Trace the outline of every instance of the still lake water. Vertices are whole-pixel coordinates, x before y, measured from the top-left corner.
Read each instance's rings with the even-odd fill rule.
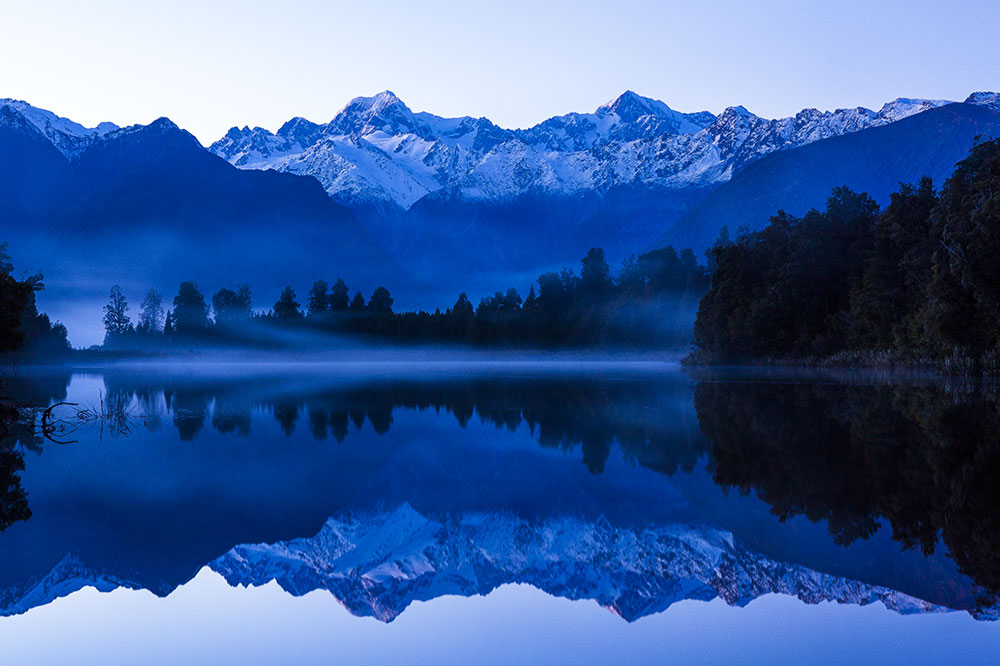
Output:
[[[994,386],[837,373],[687,372],[667,363],[398,363],[141,365],[82,369],[21,370],[5,392],[37,406],[66,401],[110,414],[62,436],[62,444],[22,431],[5,439],[0,548],[0,664],[262,663],[996,663],[1000,650],[1000,411]],[[72,422],[71,406],[55,411]]]

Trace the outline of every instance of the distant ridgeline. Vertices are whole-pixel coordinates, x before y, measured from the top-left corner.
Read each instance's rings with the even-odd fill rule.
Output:
[[[119,286],[113,287],[105,309],[105,350],[157,351],[195,346],[328,349],[343,344],[343,339],[330,334],[348,334],[395,343],[452,343],[512,347],[577,347],[582,346],[687,347],[697,302],[708,286],[708,269],[699,264],[693,252],[669,247],[626,258],[617,276],[613,276],[602,249],[592,248],[583,259],[579,277],[570,269],[542,274],[525,299],[513,288],[482,299],[476,307],[463,292],[452,307],[444,311],[393,313],[393,298],[386,287],[377,287],[367,301],[359,290],[352,297],[342,278],[332,285],[322,279],[313,283],[304,312],[291,285],[267,313],[254,313],[249,285],[221,289],[211,297],[211,308],[196,283],[182,282],[171,310],[164,313],[161,294],[151,289],[142,305],[138,325],[133,325],[128,314],[129,306]]]
[[[710,288],[701,302],[694,327],[696,349],[689,361],[720,363],[784,360],[854,364],[928,364],[952,372],[1000,372],[1000,139],[978,143],[937,193],[926,177],[916,185],[901,185],[883,212],[867,194],[857,194],[846,188],[835,189],[824,212],[814,210],[797,219],[780,211],[763,231],[739,233],[734,243],[722,237],[709,253],[715,266]]]

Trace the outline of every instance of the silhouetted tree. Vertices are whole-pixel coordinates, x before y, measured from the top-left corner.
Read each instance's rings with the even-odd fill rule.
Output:
[[[349,292],[344,280],[339,277],[329,292],[329,310],[333,312],[346,312],[349,307]]]
[[[328,311],[330,302],[330,297],[327,292],[328,290],[328,283],[323,280],[317,280],[312,286],[309,293],[308,308],[308,314],[312,316],[321,315]]]
[[[173,322],[176,333],[184,335],[198,334],[206,330],[208,323],[208,308],[203,295],[196,283],[185,281],[180,284],[178,294],[174,297]]]
[[[365,300],[361,292],[357,291],[354,296],[350,304],[349,308],[350,312],[355,313],[362,313],[365,309]]]
[[[216,324],[225,328],[232,328],[240,326],[250,318],[251,312],[250,291],[248,285],[239,285],[237,292],[226,288],[219,289],[212,297],[212,302]]]
[[[0,352],[13,351],[24,346],[26,334],[22,326],[22,318],[27,314],[34,296],[32,284],[27,281],[19,281],[10,275],[13,270],[13,265],[7,250],[8,244],[0,241]]]
[[[599,248],[591,248],[581,261],[582,267],[580,282],[581,289],[590,296],[600,296],[606,294],[612,286],[610,268],[605,258],[604,250]]]
[[[379,285],[375,290],[368,304],[368,309],[377,314],[391,314],[394,300],[391,296],[389,290]]]
[[[295,290],[290,286],[286,286],[283,290],[278,300],[273,307],[274,316],[279,319],[297,319],[303,316],[299,309],[300,305],[296,300]]]
[[[129,306],[120,286],[116,285],[111,288],[108,303],[103,307],[104,313],[103,321],[106,331],[106,341],[127,334],[133,326],[128,315]]]
[[[155,289],[150,289],[147,293],[142,303],[140,313],[139,326],[144,332],[151,333],[160,331],[163,325],[164,317],[164,312],[162,306],[162,295]]]

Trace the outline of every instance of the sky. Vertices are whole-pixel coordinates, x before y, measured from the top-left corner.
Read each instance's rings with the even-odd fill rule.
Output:
[[[91,127],[104,120],[127,126],[167,116],[208,144],[236,124],[275,129],[294,115],[325,123],[353,97],[392,89],[411,109],[446,116],[485,116],[504,127],[525,127],[568,111],[590,111],[628,89],[663,101],[679,111],[719,111],[738,103],[765,117],[788,116],[803,108],[875,107],[900,96],[961,100],[974,90],[1000,90],[1000,41],[990,34],[1000,22],[1000,3],[995,0],[803,2],[799,0],[691,2],[588,1],[423,2],[384,0],[377,3],[306,0],[224,2],[177,0],[168,3],[43,0],[0,0],[0,96],[22,99]]]

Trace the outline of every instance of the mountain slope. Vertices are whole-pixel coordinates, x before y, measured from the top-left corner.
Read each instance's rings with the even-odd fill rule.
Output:
[[[99,138],[117,129],[117,125],[107,122],[102,123],[94,128],[87,128],[68,119],[59,116],[49,111],[32,106],[25,101],[3,98],[0,102],[0,111],[14,112],[49,140],[56,149],[68,158],[74,157]]]
[[[793,150],[772,155],[748,167],[709,194],[688,212],[661,237],[656,245],[670,244],[703,250],[713,243],[724,225],[734,234],[741,226],[752,230],[762,228],[779,209],[798,216],[813,208],[822,208],[834,187],[845,185],[857,191],[867,192],[881,204],[887,204],[889,195],[902,183],[913,183],[926,174],[939,186],[953,170],[955,163],[965,158],[977,137],[1000,136],[1000,114],[991,110],[989,106],[959,103],[927,111],[892,124],[818,142]]]
[[[22,115],[16,127],[10,109],[0,124],[0,148],[17,149],[25,164],[38,164],[28,178],[35,188],[32,197],[21,196],[0,202],[0,221],[8,235],[17,265],[45,270],[48,288],[41,294],[42,306],[69,326],[72,334],[91,329],[73,341],[97,341],[100,306],[112,284],[121,284],[130,300],[137,301],[152,286],[171,298],[181,280],[197,280],[209,296],[220,287],[246,282],[256,290],[255,305],[268,307],[286,283],[303,291],[314,279],[343,276],[351,287],[370,293],[381,282],[395,291],[410,286],[412,280],[365,231],[348,210],[332,201],[314,179],[283,173],[239,170],[205,150],[194,138],[163,117],[147,126],[133,126],[99,136],[71,160],[58,153]]]
[[[53,204],[62,183],[68,176],[70,169],[66,158],[40,130],[19,112],[8,106],[0,106],[0,199],[0,220],[5,228],[15,220],[45,211]]]

